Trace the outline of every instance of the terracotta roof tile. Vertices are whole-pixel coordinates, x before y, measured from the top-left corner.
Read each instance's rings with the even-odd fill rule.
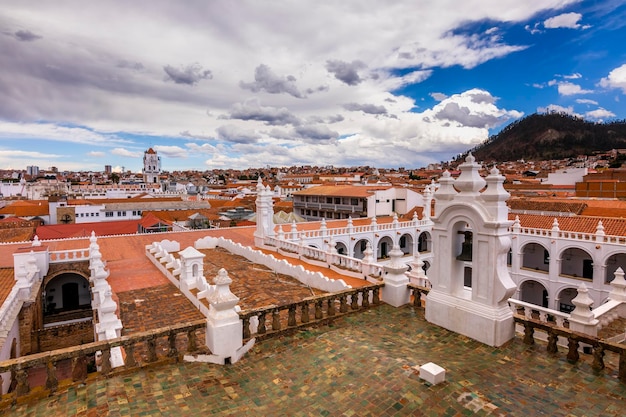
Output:
[[[0,306],[2,305],[11,291],[15,283],[14,268],[10,267],[11,268],[0,268]]]

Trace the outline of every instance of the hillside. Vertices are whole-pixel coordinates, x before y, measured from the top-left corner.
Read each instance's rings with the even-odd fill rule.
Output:
[[[493,161],[538,160],[560,159],[592,154],[609,150],[626,148],[626,120],[617,121],[606,123],[595,123],[565,114],[557,113],[533,114],[512,123],[480,145],[471,150],[477,160],[488,162]]]

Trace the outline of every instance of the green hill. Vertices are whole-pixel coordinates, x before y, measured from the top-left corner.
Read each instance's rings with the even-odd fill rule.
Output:
[[[533,114],[516,121],[506,127],[496,135],[491,137],[483,143],[470,150],[479,161],[490,162],[498,162],[523,160],[539,160],[562,159],[576,157],[580,155],[590,155],[615,149],[626,149],[626,120],[603,123],[597,123],[586,121],[580,118],[560,113],[549,113],[547,114]]]

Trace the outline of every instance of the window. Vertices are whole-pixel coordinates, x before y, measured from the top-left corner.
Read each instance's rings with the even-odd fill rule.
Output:
[[[105,217],[113,217],[114,213],[112,212],[105,212]]]

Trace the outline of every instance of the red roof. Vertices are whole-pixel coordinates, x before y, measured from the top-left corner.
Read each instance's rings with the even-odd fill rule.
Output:
[[[137,233],[138,229],[139,220],[127,220],[123,221],[101,222],[73,224],[66,224],[46,225],[37,227],[36,234],[40,240],[57,239],[73,237],[86,237],[90,236],[92,231],[98,236],[116,235],[125,234],[132,234]]]

